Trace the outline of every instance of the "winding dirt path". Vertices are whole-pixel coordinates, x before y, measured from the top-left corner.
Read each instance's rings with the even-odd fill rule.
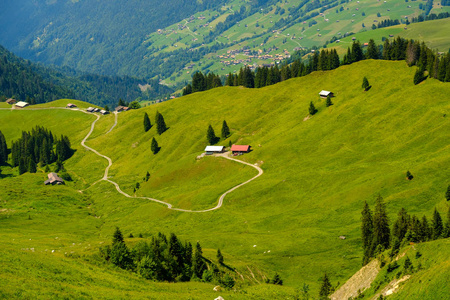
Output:
[[[246,184],[247,184],[262,175],[264,171],[258,166],[232,158],[227,156],[227,152],[216,156],[218,157],[222,157],[226,159],[250,166],[258,170],[258,174],[250,179],[230,189],[224,193],[219,197],[218,204],[214,207],[209,209],[194,211],[196,210],[190,210],[175,208],[169,203],[154,198],[146,197],[140,197],[132,196],[128,194],[121,190],[119,184],[109,179],[108,178],[109,169],[111,168],[112,164],[111,158],[100,153],[96,150],[86,145],[86,142],[92,133],[95,127],[96,122],[100,119],[100,116],[95,114],[89,113],[97,117],[96,118],[91,125],[91,129],[82,141],[81,144],[83,147],[108,161],[108,165],[105,169],[103,177],[99,180],[93,184],[93,185],[101,181],[106,181],[114,185],[117,191],[124,196],[128,198],[144,199],[159,203],[165,205],[169,209],[182,212],[200,213],[204,212],[208,212],[216,210],[222,207],[224,198],[230,193]],[[118,115],[119,114],[115,113],[115,122],[106,134],[112,131],[115,126],[117,125]]]

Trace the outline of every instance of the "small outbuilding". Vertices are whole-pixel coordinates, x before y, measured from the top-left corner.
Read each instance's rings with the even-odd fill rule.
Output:
[[[15,99],[9,98],[11,99],[6,100],[6,103],[11,105],[16,103],[17,101]]]
[[[29,103],[21,101],[20,101],[14,105],[17,107],[22,108],[23,108],[30,105],[29,104]]]
[[[77,105],[70,103],[68,103],[66,107],[69,108],[76,108],[77,106]]]
[[[87,112],[91,112],[89,113],[95,112],[95,108],[91,107],[88,107],[87,110]]]
[[[207,146],[205,149],[206,155],[211,155],[217,153],[222,153],[224,152],[224,148],[226,147],[222,146]]]
[[[103,115],[109,114],[111,112],[104,110],[100,110],[100,113]]]
[[[241,155],[241,154],[250,152],[250,145],[232,145],[231,150],[234,155]]]
[[[323,98],[327,98],[328,96],[333,97],[334,97],[334,93],[330,91],[328,91],[322,90],[319,94],[320,97]]]
[[[60,177],[57,174],[57,173],[52,172],[48,174],[48,180],[47,180],[43,183],[46,185],[59,185],[64,184],[64,180]]]
[[[129,107],[121,106],[117,106],[115,109],[116,112],[128,111],[129,109]]]

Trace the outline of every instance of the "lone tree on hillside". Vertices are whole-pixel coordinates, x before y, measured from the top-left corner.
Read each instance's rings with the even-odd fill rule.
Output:
[[[167,129],[167,127],[163,117],[162,114],[161,115],[158,111],[156,112],[155,121],[157,129],[157,133],[160,135],[166,131]]]
[[[151,143],[151,151],[154,153],[152,154],[157,154],[159,152],[160,148],[155,138],[153,136]]]
[[[211,125],[209,125],[207,132],[207,137],[208,143],[212,145],[216,143],[217,139],[217,138],[213,129]]]
[[[230,131],[228,126],[225,120],[223,122],[221,134],[222,138],[225,139],[230,135]]]
[[[370,88],[371,87],[367,78],[365,76],[363,79],[362,88],[365,90],[363,91],[368,91]]]
[[[322,280],[322,284],[320,288],[319,295],[320,299],[328,299],[328,297],[331,292],[332,286],[328,277],[326,273],[325,273],[323,278]]]
[[[331,96],[329,94],[326,99],[326,107],[328,107],[334,104],[332,102],[331,100]]]
[[[151,123],[149,117],[147,113],[144,113],[144,121],[143,119],[144,129],[146,133],[149,129],[150,131],[151,125]]]
[[[310,103],[309,110],[309,114],[311,115],[315,115],[313,114],[317,113],[317,110],[314,105],[312,101]]]
[[[440,214],[437,210],[436,208],[435,208],[433,216],[432,229],[433,227],[432,239],[434,240],[438,239],[442,236],[444,229],[443,223]]]
[[[450,201],[450,183],[447,188],[447,190],[445,196],[447,201]]]

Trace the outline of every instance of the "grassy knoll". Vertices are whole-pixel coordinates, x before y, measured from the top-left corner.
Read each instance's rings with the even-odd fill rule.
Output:
[[[228,195],[221,209],[206,213],[184,213],[170,210],[149,200],[127,198],[119,194],[111,184],[104,182],[86,188],[102,176],[106,161],[85,150],[76,152],[65,166],[78,176],[74,186],[83,192],[71,192],[72,197],[86,197],[90,200],[80,210],[86,216],[73,219],[89,228],[74,243],[83,243],[73,252],[90,256],[96,252],[94,245],[109,241],[116,225],[127,235],[143,233],[145,238],[159,231],[166,233],[175,232],[182,240],[200,241],[208,258],[213,258],[217,248],[221,249],[226,263],[238,269],[248,282],[253,280],[251,274],[263,274],[270,277],[278,271],[288,287],[259,286],[243,289],[247,294],[221,293],[224,298],[268,297],[285,298],[304,283],[310,284],[312,295],[317,295],[320,277],[327,271],[333,284],[344,281],[361,267],[360,214],[364,200],[372,206],[379,193],[385,198],[390,218],[394,219],[399,209],[404,206],[410,213],[430,216],[435,205],[445,216],[447,205],[443,194],[448,184],[450,156],[448,141],[450,125],[448,117],[450,84],[429,79],[417,86],[412,83],[415,68],[408,68],[404,62],[384,61],[364,61],[327,72],[318,72],[261,89],[247,89],[240,87],[225,87],[194,94],[134,111],[120,113],[118,126],[107,135],[102,135],[112,123],[111,116],[101,118],[99,127],[87,144],[113,159],[110,177],[131,194],[135,182],[141,182],[137,196],[155,197],[186,209],[202,209],[215,206],[219,195],[236,184],[255,175],[255,169],[219,158],[196,159],[206,146],[206,129],[210,123],[218,135],[224,118],[231,129],[231,137],[218,143],[227,146],[229,142],[252,145],[254,151],[238,158],[251,163],[257,163],[266,171],[262,176]],[[129,279],[130,296],[143,297],[137,292],[144,283],[147,289],[164,290],[166,286],[175,286],[167,298],[176,298],[178,290],[184,296],[210,295],[213,286],[194,283],[178,285],[150,284]],[[163,115],[169,129],[159,137],[154,127],[144,134],[143,113],[148,112],[152,123],[157,110]],[[77,123],[85,132],[67,129],[75,145],[86,133],[94,117],[77,112],[66,111],[82,119]],[[93,281],[101,294],[122,295],[118,290],[108,288],[115,279]],[[319,99],[318,94],[322,88],[336,93],[332,107],[326,108],[324,99]],[[150,139],[157,138],[161,151],[155,155],[150,152]],[[311,100],[319,111],[312,118],[305,120]],[[10,245],[12,249],[29,248],[25,239]],[[14,227],[14,218],[8,219],[2,214],[2,227]],[[361,84],[365,75],[373,88],[364,93]],[[83,272],[97,274],[100,267],[87,264]],[[17,118],[0,124],[1,130],[12,127]],[[54,112],[40,111],[42,119],[52,119]],[[47,227],[41,235],[48,236],[54,235],[52,227]],[[24,184],[39,175],[27,175],[21,177]],[[80,260],[63,259],[68,268]],[[113,278],[121,277],[123,272],[108,270]],[[407,169],[415,176],[411,182],[405,179]],[[152,174],[148,183],[142,180],[148,170]],[[60,250],[67,253],[71,244],[65,243]],[[125,286],[128,277],[123,277],[117,286]],[[49,239],[47,248],[60,242]],[[52,277],[51,282],[61,283],[64,279]],[[94,289],[83,289],[90,295],[95,295]],[[0,123],[9,111],[1,112]],[[22,111],[23,120],[26,113],[31,114],[35,111]],[[60,227],[61,235],[70,228]],[[1,208],[9,209],[9,200]],[[346,240],[339,240],[339,235],[346,235]],[[12,230],[8,241],[15,238]],[[11,177],[11,186],[18,179]],[[26,212],[20,222],[26,222]],[[10,280],[20,280],[18,275]]]

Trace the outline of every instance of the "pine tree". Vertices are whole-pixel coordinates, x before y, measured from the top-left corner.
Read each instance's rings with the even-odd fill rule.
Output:
[[[450,206],[449,206],[447,214],[447,221],[445,225],[445,229],[443,234],[443,238],[449,238],[450,236]]]
[[[370,85],[367,78],[365,76],[363,79],[362,88],[366,91],[369,89]]]
[[[212,145],[216,143],[217,139],[217,136],[216,138],[215,133],[211,125],[209,125],[207,132],[207,140],[210,145]]]
[[[446,192],[445,197],[447,201],[450,201],[450,185],[448,185]]]
[[[150,173],[147,171],[145,178],[144,178],[146,182],[148,181],[150,177]]]
[[[439,213],[436,208],[435,208],[433,216],[433,220],[432,224],[433,228],[432,239],[437,240],[435,239],[439,239],[442,235],[443,231],[443,224],[442,219]]]
[[[157,133],[160,135],[166,131],[167,129],[167,127],[163,117],[162,114],[161,115],[158,111],[156,112],[155,121],[157,129]]]
[[[151,143],[151,150],[153,154],[157,154],[158,153],[160,149],[158,144],[155,138],[153,136]]]
[[[149,117],[147,113],[144,113],[144,121],[143,119],[144,129],[146,133],[149,129],[150,131],[151,125],[151,123]]]
[[[369,59],[377,59],[379,58],[378,49],[376,45],[374,40],[372,39],[370,39],[368,45],[367,51],[366,54],[366,58]]]
[[[328,299],[329,294],[330,294],[332,286],[326,273],[325,273],[323,278],[322,280],[322,284],[320,288],[319,294],[319,298],[322,299]]]
[[[27,170],[27,167],[25,166],[25,162],[23,158],[20,158],[19,163],[19,175],[20,175],[24,174]]]
[[[421,82],[427,78],[424,76],[424,72],[422,68],[418,68],[415,73],[413,82],[414,82],[415,85],[419,84]]]
[[[219,263],[219,264],[223,264],[224,259],[221,253],[220,249],[218,249],[217,253],[216,257],[217,255],[217,259]]]
[[[120,227],[116,227],[116,229],[113,235],[113,237],[112,241],[113,245],[117,243],[123,243],[124,241],[123,235],[120,229],[118,228]]]
[[[4,136],[0,130],[0,165],[2,165],[6,163],[7,162],[8,152],[7,147],[6,140]]]
[[[203,271],[207,268],[206,267],[205,263],[203,260],[202,253],[202,249],[199,243],[197,241],[196,248],[194,254],[192,265],[193,270],[193,274],[198,278],[202,278]]]
[[[373,226],[373,222],[372,213],[369,206],[367,202],[365,202],[364,207],[361,213],[362,215],[361,220],[362,224],[361,227],[361,231],[363,246],[364,254],[363,261],[363,265],[366,265],[369,261],[373,254],[373,230],[374,230]]]
[[[331,96],[329,94],[326,99],[326,107],[329,107],[334,104],[332,102],[331,100]]]
[[[386,210],[386,206],[380,194],[376,200],[375,208],[373,217],[374,231],[374,245],[375,249],[379,245],[385,249],[389,249],[390,240],[390,236],[389,221]]]
[[[230,131],[228,126],[225,120],[223,122],[222,129],[221,133],[222,139],[226,139],[230,134]]]
[[[406,177],[408,180],[412,180],[414,178],[410,171],[408,170],[406,173]]]
[[[317,113],[317,110],[314,105],[312,101],[310,103],[309,110],[309,114],[311,115],[315,115],[313,114]]]
[[[33,159],[29,159],[28,168],[28,172],[31,173],[36,173],[37,170],[36,165],[36,164]]]

